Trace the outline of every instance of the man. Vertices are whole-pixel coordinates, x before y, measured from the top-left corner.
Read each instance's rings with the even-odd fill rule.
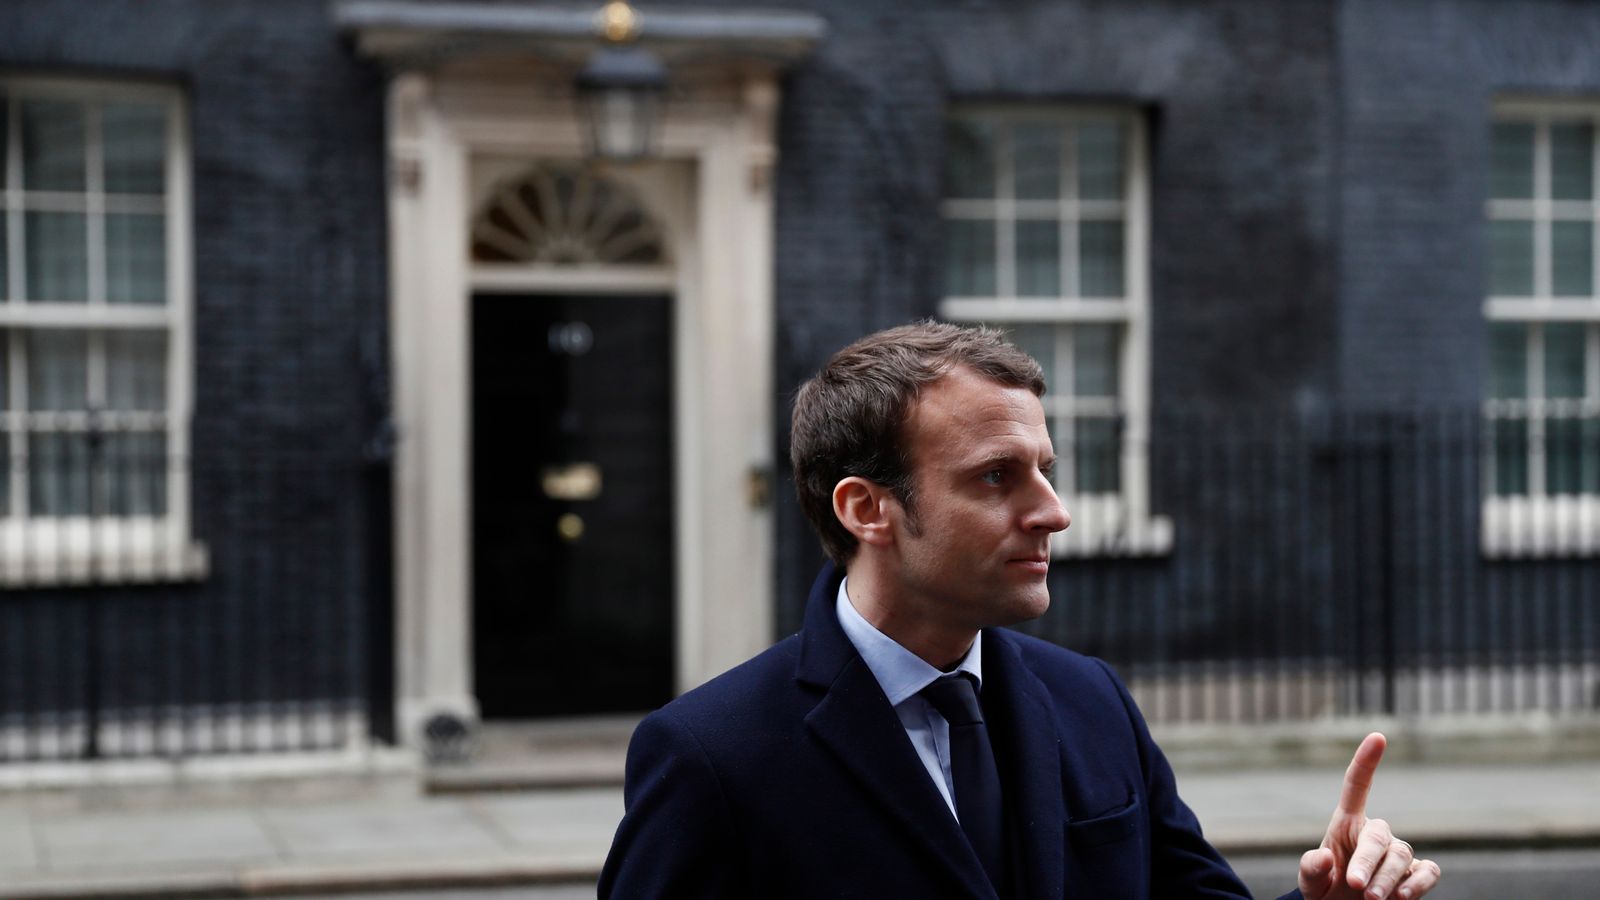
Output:
[[[840,351],[797,394],[790,449],[799,498],[832,561],[815,582],[801,632],[650,715],[636,731],[628,754],[624,816],[600,881],[601,898],[984,898],[1245,897],[1249,894],[1200,830],[1127,690],[1104,663],[1001,628],[1038,616],[1050,605],[1046,582],[1050,535],[1071,524],[1048,479],[1055,458],[1039,397],[1045,388],[1039,366],[993,331],[924,322],[871,335]],[[1372,734],[1358,750],[1323,845],[1302,857],[1298,887],[1306,898],[1420,896],[1435,885],[1440,871],[1362,811],[1384,739]]]

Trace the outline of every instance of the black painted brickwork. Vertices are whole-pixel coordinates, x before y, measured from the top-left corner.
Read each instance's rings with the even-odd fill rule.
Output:
[[[837,348],[862,333],[933,312],[939,291],[938,182],[945,104],[966,102],[1127,103],[1145,110],[1151,138],[1152,398],[1164,410],[1271,408],[1313,414],[1330,408],[1469,407],[1479,402],[1484,374],[1485,196],[1491,99],[1510,93],[1600,98],[1600,7],[1583,3],[1449,0],[1185,3],[924,3],[912,14],[901,4],[863,1],[806,4],[828,18],[831,32],[817,54],[789,77],[782,119],[778,213],[776,382],[786,411],[795,386]],[[792,629],[820,555],[786,483],[779,493],[779,632]],[[1059,595],[1084,596],[1066,563],[1052,576]]]
[[[382,76],[333,32],[325,5],[317,0],[94,0],[18,0],[0,5],[0,67],[12,74],[149,80],[179,86],[185,93],[192,136],[195,409],[192,426],[194,534],[210,551],[210,575],[198,583],[95,591],[118,674],[101,698],[109,706],[142,704],[160,696],[223,701],[315,697],[342,701],[360,697],[367,648],[365,547],[373,538],[362,517],[361,452],[386,401],[386,244]],[[24,697],[0,696],[7,709],[78,705],[88,594],[70,588],[0,594],[11,615],[0,653],[50,660],[44,678],[66,686],[59,700],[35,683]]]
[[[952,102],[1118,103],[1143,109],[1151,134],[1153,395],[1160,406],[1243,405],[1315,410],[1332,404],[1476,403],[1482,376],[1483,194],[1490,97],[1510,90],[1600,97],[1600,8],[1588,3],[1475,0],[1229,0],[1213,3],[1095,0],[1049,2],[845,0],[767,3],[820,11],[830,35],[785,81],[777,189],[775,382],[783,415],[795,386],[833,350],[864,332],[933,313],[939,294],[941,126]],[[122,72],[178,81],[188,89],[194,126],[197,297],[196,532],[213,547],[214,573],[188,600],[237,607],[292,638],[302,627],[261,610],[299,609],[302,623],[333,611],[358,649],[359,542],[315,541],[331,561],[301,561],[351,590],[288,591],[245,600],[242,588],[291,548],[271,535],[333,509],[354,519],[358,482],[333,479],[296,506],[283,500],[293,481],[231,476],[216,460],[325,467],[356,461],[373,379],[383,380],[382,78],[333,36],[321,2],[110,0],[84,4],[29,0],[0,6],[0,62],[13,69],[82,74]],[[779,630],[791,628],[820,555],[784,478],[778,494]],[[1101,568],[1056,574],[1065,595],[1118,575]],[[1128,569],[1129,584],[1162,578],[1160,561]],[[683,5],[738,7],[724,0],[684,0]],[[781,423],[774,437],[782,459],[787,441]]]
[[[934,313],[941,288],[939,203],[943,121],[952,103],[1120,104],[1142,109],[1150,132],[1153,384],[1157,401],[1193,407],[1232,402],[1279,406],[1324,400],[1333,388],[1337,212],[1335,174],[1338,119],[1336,7],[1326,3],[930,3],[910,15],[902,3],[812,3],[830,22],[827,41],[787,81],[781,121],[777,219],[777,383],[785,416],[795,387],[834,350],[865,332]],[[793,628],[820,554],[785,481],[780,492],[778,583],[781,633]]]
[[[1482,308],[1487,280],[1484,200],[1487,196],[1491,102],[1507,95],[1600,100],[1600,5],[1576,2],[1464,2],[1460,0],[1346,0],[1340,6],[1340,66],[1344,88],[1342,135],[1338,362],[1340,395],[1358,401],[1470,402],[1480,397],[1486,362],[1486,336]]]

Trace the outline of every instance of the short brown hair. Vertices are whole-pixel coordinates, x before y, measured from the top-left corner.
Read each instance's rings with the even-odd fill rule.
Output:
[[[920,391],[962,365],[1007,387],[1026,387],[1038,397],[1046,389],[1040,366],[996,329],[925,321],[880,331],[860,339],[834,354],[814,377],[803,383],[797,394],[792,417],[790,455],[798,497],[828,556],[842,566],[854,556],[858,541],[834,515],[832,497],[835,486],[845,477],[858,476],[887,487],[914,517],[913,481],[905,432],[906,420]]]

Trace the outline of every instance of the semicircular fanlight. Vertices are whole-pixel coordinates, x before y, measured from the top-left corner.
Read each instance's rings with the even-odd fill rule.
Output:
[[[604,264],[658,264],[666,261],[661,230],[627,187],[579,167],[542,165],[499,185],[472,222],[470,251],[475,262],[565,265]]]

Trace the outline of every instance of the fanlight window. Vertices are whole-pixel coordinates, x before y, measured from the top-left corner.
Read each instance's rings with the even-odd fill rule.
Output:
[[[472,223],[472,257],[475,262],[536,264],[566,266],[602,264],[656,265],[666,261],[660,229],[627,187],[582,168],[542,166],[499,185]]]

